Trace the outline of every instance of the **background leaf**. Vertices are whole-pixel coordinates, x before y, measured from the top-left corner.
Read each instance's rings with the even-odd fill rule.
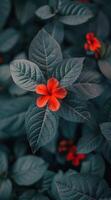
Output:
[[[10,0],[3,0],[5,1],[0,1],[0,29],[4,26],[9,15],[11,8],[11,4]]]
[[[93,17],[93,14],[91,10],[83,4],[76,2],[72,2],[67,3],[63,4],[63,5],[60,10],[60,15],[62,15],[59,20],[63,23],[69,25],[77,25],[87,22],[89,19]]]
[[[86,160],[82,162],[81,173],[84,174],[96,175],[102,177],[104,176],[105,170],[105,163],[102,157],[103,156],[101,156],[97,154],[92,155],[90,153]]]
[[[20,38],[20,32],[13,28],[9,28],[5,30],[0,33],[0,52],[5,53],[11,50],[18,42]]]
[[[13,179],[18,185],[22,185],[26,186],[31,185],[40,180],[44,174],[48,166],[46,162],[45,164],[45,161],[38,157],[30,155],[26,156],[24,156],[18,159],[14,164],[12,169],[12,173],[11,175]]]

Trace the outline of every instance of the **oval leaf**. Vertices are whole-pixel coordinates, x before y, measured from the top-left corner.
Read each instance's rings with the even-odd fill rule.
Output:
[[[58,63],[62,61],[62,54],[61,49],[59,45],[53,37],[43,29],[42,29],[33,40],[30,46],[29,51],[29,56],[30,60],[34,62],[39,66],[42,71],[46,73],[47,76],[51,70],[55,67],[56,67]]]
[[[54,72],[53,76],[54,74],[54,78],[55,77],[60,81],[60,85],[64,87],[67,87],[71,85],[76,81],[80,74],[82,70],[84,59],[85,58],[73,58],[65,60],[64,60],[60,66],[60,63]]]
[[[33,151],[34,152],[35,152],[41,147],[45,145],[51,141],[54,137],[55,136],[58,125],[58,121],[56,116],[55,113],[51,112],[47,107],[42,109],[40,109],[36,106],[33,104],[32,104],[29,109],[26,115],[26,124],[27,136],[31,147]]]
[[[20,60],[16,60],[11,63],[10,68],[12,76],[13,79],[16,84],[23,89],[30,91],[35,91],[35,88],[37,84],[42,83],[44,82],[44,78],[42,73],[36,64],[33,63],[29,61],[22,59],[23,60],[18,59]]]
[[[51,8],[47,5],[40,7],[36,12],[35,14],[41,19],[46,20],[44,19],[49,19],[54,16],[55,16],[55,14],[51,12]]]
[[[12,170],[11,175],[13,179],[18,185],[22,185],[26,186],[31,185],[40,180],[44,174],[47,169],[48,165],[45,162],[45,161],[38,157],[30,155],[26,156],[24,156],[19,158],[14,164]]]

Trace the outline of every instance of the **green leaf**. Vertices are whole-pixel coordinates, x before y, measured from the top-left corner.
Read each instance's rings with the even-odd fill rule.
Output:
[[[0,83],[5,86],[9,84],[10,77],[11,77],[9,65],[5,64],[4,64],[0,66]]]
[[[66,120],[74,122],[84,122],[89,120],[91,116],[88,110],[87,109],[86,103],[82,102],[78,99],[76,100],[74,96],[69,97],[71,96],[69,96],[66,100],[67,101],[63,100],[65,101],[63,102],[60,110],[59,111],[59,115]]]
[[[97,97],[97,96],[101,95],[104,90],[104,88],[102,82],[103,81],[101,75],[98,71],[94,70],[93,70],[87,69],[89,70],[84,70],[81,74],[79,78],[76,83],[75,82],[71,88],[72,91],[82,99],[86,100]]]
[[[14,1],[15,7],[15,11],[17,18],[22,25],[28,22],[34,15],[37,7],[36,2],[35,0],[30,0],[32,1],[28,0],[23,0],[25,1],[21,0],[16,0]]]
[[[53,37],[43,29],[42,29],[33,40],[30,46],[29,51],[29,56],[30,60],[37,64],[43,72],[47,75],[49,75],[51,70],[55,67],[56,67],[58,63],[62,61],[62,54],[61,49],[59,45]]]
[[[46,162],[45,164],[45,161],[40,158],[36,156],[28,155],[29,156],[24,156],[19,158],[14,164],[12,169],[11,176],[13,179],[18,185],[27,186],[31,185],[40,180],[44,174],[47,169],[48,166]]]
[[[84,135],[79,139],[78,146],[78,152],[81,153],[86,153],[86,154],[96,150],[98,148],[104,143],[104,139],[101,135],[100,133],[96,133],[94,132],[93,134],[89,132],[89,133]]]
[[[111,56],[108,57],[104,59],[102,59],[98,61],[99,67],[104,76],[108,79],[111,80]],[[111,48],[111,47],[110,46],[110,48]],[[110,51],[111,53],[111,50]]]
[[[18,200],[49,200],[49,198],[41,194],[37,193],[37,191],[33,190],[29,190],[25,192],[24,192],[19,198]]]
[[[7,173],[8,169],[8,159],[6,153],[2,151],[0,151],[0,176],[5,175],[3,174]]]
[[[91,10],[83,4],[75,2],[70,2],[63,4],[63,5],[59,12],[61,16],[59,19],[62,23],[69,25],[78,25],[86,22],[93,17],[93,14]]]
[[[98,176],[103,177],[105,172],[105,163],[102,157],[99,155],[98,154],[94,155],[89,154],[88,158],[84,161],[82,162],[81,171],[82,174],[86,174]]]
[[[106,140],[101,147],[101,150],[104,157],[111,165],[111,146]]]
[[[111,122],[105,122],[101,124],[100,123],[100,128],[103,135],[107,141],[111,143]]]
[[[43,108],[44,109],[39,109],[36,105],[32,104],[29,109],[26,115],[26,124],[27,136],[31,147],[34,152],[35,152],[41,147],[49,143],[54,137],[55,136],[58,125],[58,121],[55,113],[50,111],[47,107]]]
[[[37,84],[45,82],[44,81],[44,77],[42,73],[36,64],[34,63],[23,59],[23,60],[18,59],[18,60],[13,61],[10,66],[10,69],[12,77],[14,81],[17,85],[23,89],[30,91],[35,91],[35,88]]]
[[[11,7],[11,1],[9,0],[2,0],[4,1],[0,1],[0,29],[4,26],[8,17],[10,13]]]
[[[65,175],[59,176],[57,175],[55,178],[55,186],[57,190],[57,192],[61,200],[79,200],[89,200],[102,199],[103,197],[107,199],[107,198],[111,197],[111,190],[105,181],[100,178],[99,178],[95,176],[83,175],[77,174],[73,174],[70,176],[66,176],[66,173]]]
[[[14,83],[12,83],[9,88],[9,93],[13,96],[22,96],[28,93],[27,92],[27,91],[21,88]]]
[[[47,170],[42,180],[41,188],[43,192],[46,191],[50,191],[51,186],[53,179],[55,175],[55,172]]]
[[[44,29],[58,42],[61,44],[63,42],[64,38],[64,28],[63,24],[57,21],[55,21],[50,23],[49,23],[45,25]]]
[[[52,18],[54,15],[55,17],[55,13],[52,13],[51,8],[47,5],[45,5],[43,6],[38,9],[37,10],[35,13],[40,19],[44,20]]]
[[[57,68],[55,70],[53,76],[57,78],[60,82],[60,85],[64,87],[68,87],[70,86],[76,81],[80,74],[82,70],[84,59],[85,58],[70,58],[72,59],[67,59],[62,62],[60,66],[60,63]]]
[[[5,200],[9,200],[11,196],[12,192],[12,184],[10,180],[8,179],[1,181],[0,184],[0,199],[3,200],[1,199]]]
[[[20,33],[16,30],[13,28],[9,28],[5,30],[0,33],[0,52],[5,53],[11,50],[18,42],[20,38]]]
[[[25,125],[24,127],[25,119],[25,114],[29,106],[31,101],[32,101],[32,98],[28,96],[20,97],[16,98],[12,98],[9,96],[0,96],[0,138],[3,139],[14,137],[17,137],[24,134],[25,130]]]

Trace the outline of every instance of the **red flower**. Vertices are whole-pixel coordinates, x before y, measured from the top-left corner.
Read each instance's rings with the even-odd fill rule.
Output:
[[[3,64],[3,58],[0,54],[0,64]]]
[[[50,78],[47,82],[47,84],[41,84],[37,85],[35,90],[37,94],[40,94],[41,96],[37,98],[36,105],[40,108],[44,107],[44,106],[48,105],[48,108],[52,111],[58,111],[60,107],[60,101],[58,101],[65,98],[67,94],[67,90],[65,88],[61,87],[60,86],[59,81],[55,78]]]
[[[89,33],[87,34],[86,35],[86,41],[87,41],[84,46],[84,47],[86,51],[90,51],[94,52],[96,57],[98,57],[100,53],[101,45],[101,43],[99,39],[95,37],[94,33]]]
[[[86,157],[86,155],[84,154],[77,153],[77,148],[71,140],[64,140],[60,142],[59,147],[59,152],[61,153],[65,152],[66,154],[66,159],[67,161],[71,161],[73,166],[78,167],[80,165],[81,161],[85,159]]]

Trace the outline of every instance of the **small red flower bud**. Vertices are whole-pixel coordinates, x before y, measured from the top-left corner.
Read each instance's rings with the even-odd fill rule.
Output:
[[[58,149],[59,153],[64,153],[65,151],[66,157],[66,161],[71,161],[73,166],[78,167],[80,165],[81,161],[85,159],[86,157],[86,155],[81,153],[77,153],[77,148],[74,144],[72,140],[63,140],[59,143],[59,147]]]
[[[102,45],[101,46],[101,41],[96,37],[95,37],[94,33],[91,32],[91,33],[86,34],[86,43],[84,44],[84,48],[87,52],[88,51],[94,52],[96,58],[98,58],[100,56],[100,52]]]

